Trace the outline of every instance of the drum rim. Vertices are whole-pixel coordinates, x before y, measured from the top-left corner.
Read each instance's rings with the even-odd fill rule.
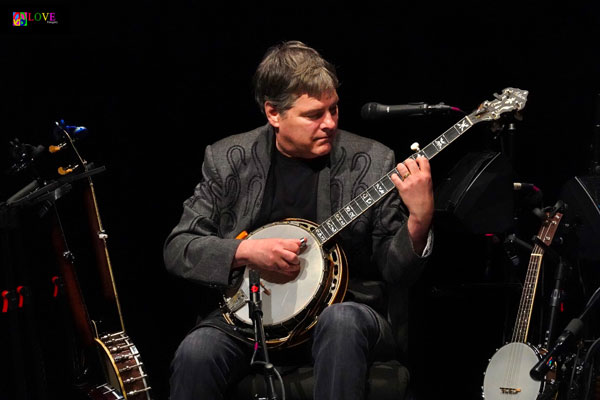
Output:
[[[112,369],[111,371],[107,371],[108,373],[112,372],[115,378],[117,378],[120,390],[122,395],[125,396],[125,389],[124,384],[122,378],[118,372],[119,370],[117,365],[112,354],[105,343],[101,340],[97,338],[94,338],[95,341],[100,347],[104,352],[110,362]]]
[[[94,338],[94,340],[102,350],[110,365],[104,364],[108,380],[110,376],[118,380],[119,388],[114,388],[121,392],[124,399],[127,399],[128,395],[132,393],[127,391],[132,390],[138,394],[143,393],[146,399],[150,399],[150,392],[151,388],[147,379],[147,375],[143,368],[144,363],[136,346],[127,334],[123,331],[111,335],[124,341],[128,348],[124,350],[134,360],[138,375],[134,382],[129,382],[129,379],[125,380],[122,372],[119,367],[121,361],[117,361],[114,353],[104,341],[104,337]],[[130,371],[136,371],[135,368]]]
[[[299,308],[295,313],[284,320],[276,323],[264,324],[265,328],[284,327],[289,323],[303,317],[302,314],[311,309],[311,305],[320,298],[324,290],[327,289],[325,284],[328,278],[324,268],[322,268],[317,288],[304,306]],[[320,254],[322,262],[322,266],[326,267],[326,261],[325,252],[322,245],[315,234],[306,227],[299,223],[304,223],[315,227],[319,225],[307,220],[291,218],[280,221],[273,222],[263,226],[250,233],[245,240],[249,240],[253,236],[262,231],[270,227],[280,225],[288,225],[299,228],[311,236],[318,246],[318,250]],[[232,317],[244,324],[251,326],[251,323],[241,319],[237,315],[243,308],[233,313],[231,313]],[[248,270],[245,266],[245,270],[242,279],[243,281],[247,278]]]

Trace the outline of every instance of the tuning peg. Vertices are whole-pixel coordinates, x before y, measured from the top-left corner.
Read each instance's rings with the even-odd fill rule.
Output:
[[[419,152],[420,150],[420,146],[418,142],[414,142],[410,147],[411,150],[415,152]]]
[[[55,153],[63,149],[66,145],[64,142],[57,145],[50,145],[49,148],[49,152],[51,153]]]
[[[73,172],[74,171],[80,166],[78,165],[74,165],[76,166],[70,166],[66,168],[60,167],[58,169],[58,173],[63,176]]]

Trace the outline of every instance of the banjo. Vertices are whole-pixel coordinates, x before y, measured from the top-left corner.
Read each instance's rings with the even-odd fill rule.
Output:
[[[73,310],[78,329],[87,349],[95,345],[104,377],[108,382],[87,391],[88,398],[99,399],[120,399],[151,400],[151,388],[146,370],[138,349],[126,333],[107,245],[108,236],[101,221],[94,184],[90,176],[90,165],[83,159],[75,146],[74,141],[62,122],[56,123],[58,131],[66,143],[58,146],[50,146],[50,152],[54,153],[61,150],[68,141],[79,163],[67,168],[60,167],[58,171],[60,175],[68,175],[81,166],[84,171],[82,174],[87,174],[88,185],[84,190],[84,204],[88,219],[88,224],[92,237],[92,244],[97,266],[99,286],[103,308],[109,311],[99,319],[90,319],[78,285],[74,270],[64,238],[64,234],[54,239],[54,244],[63,256],[60,260],[62,272],[72,283],[69,296],[78,300],[79,306]]]
[[[483,388],[483,397],[487,400],[500,400],[508,398],[518,400],[537,399],[543,388],[544,382],[537,381],[530,377],[529,371],[541,359],[543,351],[526,342],[540,268],[545,248],[551,244],[563,214],[557,212],[553,216],[548,212],[536,238],[542,245],[536,243],[533,248],[530,259],[515,325],[511,342],[500,348],[491,358],[485,373]]]
[[[299,273],[293,277],[284,277],[280,274],[261,272],[261,286],[265,295],[262,299],[263,325],[265,330],[266,342],[269,347],[292,346],[306,341],[309,337],[309,330],[316,324],[318,315],[325,307],[343,300],[348,285],[348,268],[343,250],[331,240],[336,235],[395,188],[390,176],[398,173],[395,168],[384,176],[319,225],[309,221],[296,219],[288,219],[266,225],[249,234],[244,232],[237,238],[247,240],[270,238],[295,239],[307,237],[304,249],[299,255],[300,265]],[[495,94],[495,100],[483,102],[475,111],[464,117],[423,149],[413,146],[414,153],[409,157],[415,159],[420,156],[431,159],[475,124],[485,121],[498,120],[502,113],[524,109],[528,91],[513,88],[505,88],[501,94]],[[246,268],[239,285],[224,294],[221,309],[225,319],[229,324],[252,327],[252,321],[249,315],[249,268]]]

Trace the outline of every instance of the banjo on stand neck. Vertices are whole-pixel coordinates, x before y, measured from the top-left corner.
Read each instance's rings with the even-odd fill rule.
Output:
[[[292,346],[301,343],[309,338],[308,332],[314,325],[320,312],[329,305],[343,301],[348,282],[348,269],[342,249],[331,239],[395,188],[391,176],[399,172],[394,168],[319,225],[306,220],[290,219],[266,225],[250,233],[238,237],[246,240],[269,238],[297,239],[303,237],[307,238],[306,246],[300,256],[300,273],[292,279],[263,276],[260,282],[266,295],[262,299],[263,323],[269,347]],[[523,109],[527,99],[528,91],[514,88],[505,88],[501,94],[495,94],[495,100],[483,102],[477,109],[456,123],[424,148],[414,148],[415,152],[409,158],[425,157],[431,159],[473,126],[480,122],[496,120],[504,113]],[[221,307],[225,320],[232,325],[252,326],[248,308],[249,292],[249,268],[246,268],[239,286],[224,293]]]

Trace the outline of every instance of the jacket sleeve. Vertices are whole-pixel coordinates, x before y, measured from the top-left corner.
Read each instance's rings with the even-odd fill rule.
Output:
[[[223,194],[223,181],[219,176],[213,160],[212,147],[207,145],[202,169],[202,180],[196,187],[193,195],[183,203],[183,212],[179,222],[166,239],[163,251],[164,262],[168,271],[177,276],[196,283],[206,284],[213,287],[224,287],[230,283],[231,265],[241,240],[220,237],[219,232]]]
[[[389,283],[409,286],[418,279],[428,258],[432,241],[432,232],[429,233],[428,244],[423,256],[415,253],[409,234],[407,226],[408,212],[402,202],[396,188],[378,205],[375,211],[373,225],[373,246],[372,261],[377,265],[384,280]],[[392,170],[395,166],[394,152],[390,150],[385,159],[384,168],[384,173]]]

